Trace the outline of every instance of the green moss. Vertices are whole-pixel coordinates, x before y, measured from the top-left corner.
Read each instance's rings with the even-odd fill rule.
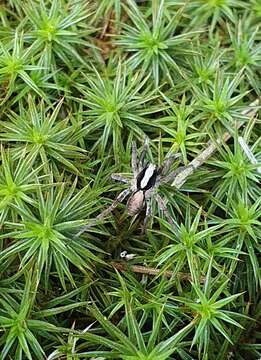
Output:
[[[261,276],[258,256],[261,235],[260,146],[260,130],[258,115],[249,118],[244,112],[260,94],[260,2],[233,0],[150,1],[118,0],[69,1],[65,0],[11,0],[1,3],[0,16],[0,306],[0,359],[58,359],[77,360],[84,359],[165,360],[184,359],[222,360],[230,358],[240,360],[261,358],[258,329]],[[230,140],[218,142],[216,151],[187,180],[179,190],[163,182],[157,190],[166,203],[169,215],[155,196],[151,197],[151,216],[146,233],[142,232],[145,210],[131,219],[125,212],[127,200],[117,206],[96,223],[91,223],[128,185],[115,182],[110,176],[118,172],[128,179],[132,177],[132,146],[135,142],[140,156],[146,135],[150,146],[144,164],[153,162],[160,168],[166,158],[181,153],[169,170],[178,172],[226,132],[230,133]],[[257,163],[247,155],[237,139],[243,137]],[[119,256],[124,251],[135,256],[127,262]],[[90,223],[94,225],[77,237],[79,230]]]

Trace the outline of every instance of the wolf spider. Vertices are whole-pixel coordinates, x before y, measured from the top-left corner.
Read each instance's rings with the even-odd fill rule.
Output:
[[[112,174],[111,178],[115,180],[129,185],[129,187],[121,192],[116,198],[110,206],[103,211],[91,222],[80,230],[76,235],[77,237],[101,220],[102,220],[116,208],[119,203],[123,202],[126,197],[129,196],[127,203],[127,214],[131,216],[137,215],[146,206],[146,214],[144,220],[143,231],[145,231],[148,220],[151,214],[151,203],[153,198],[157,201],[159,206],[169,223],[173,224],[173,221],[168,211],[164,201],[157,191],[156,191],[160,184],[167,183],[171,180],[177,171],[168,174],[169,170],[175,159],[177,159],[181,154],[175,154],[169,157],[167,157],[162,166],[158,167],[151,163],[145,163],[145,157],[148,150],[148,138],[145,138],[140,157],[138,161],[136,143],[132,142],[132,158],[131,162],[133,175],[131,180],[124,177],[119,174]]]

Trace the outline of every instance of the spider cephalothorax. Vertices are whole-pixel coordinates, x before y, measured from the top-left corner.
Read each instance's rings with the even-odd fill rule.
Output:
[[[79,232],[76,236],[78,236],[96,223],[104,218],[121,202],[129,195],[129,198],[127,204],[127,215],[132,216],[138,214],[145,206],[146,210],[146,215],[144,221],[144,230],[151,212],[151,199],[155,198],[159,206],[166,216],[168,221],[172,221],[164,202],[160,195],[156,191],[159,185],[168,181],[170,175],[167,175],[169,169],[174,160],[177,158],[178,154],[173,155],[167,158],[162,166],[158,167],[151,163],[145,164],[144,160],[148,147],[148,139],[146,138],[141,152],[140,159],[137,158],[137,150],[135,141],[132,145],[132,171],[133,173],[131,181],[119,174],[112,174],[112,179],[128,184],[129,184],[129,187],[121,192],[109,207],[96,217],[95,219],[82,229]]]
[[[155,186],[157,178],[159,174],[159,169],[153,164],[149,164],[143,168],[138,174],[136,179],[134,179],[134,183],[132,188],[133,192],[128,201],[127,206],[127,211],[128,215],[133,216],[140,212],[143,208],[146,200],[150,192]]]

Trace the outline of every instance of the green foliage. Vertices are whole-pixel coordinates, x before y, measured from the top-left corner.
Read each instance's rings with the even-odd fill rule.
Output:
[[[38,87],[31,78],[29,74],[30,71],[39,70],[39,65],[31,64],[31,59],[34,54],[34,47],[33,45],[25,49],[23,36],[16,31],[13,39],[10,43],[5,45],[5,47],[3,43],[0,43],[0,80],[2,84],[6,84],[5,89],[1,103],[3,104],[13,93],[19,91],[20,87],[21,89],[20,82],[24,83],[23,84],[23,92],[27,92],[31,89],[39,95],[43,97],[47,96],[38,88]]]
[[[250,85],[254,88],[257,93],[259,93],[260,86],[260,82],[256,79],[255,74],[255,68],[260,66],[261,60],[261,48],[260,44],[257,39],[258,35],[258,28],[252,27],[251,18],[245,17],[239,20],[236,29],[232,29],[228,24],[228,30],[230,35],[231,47],[230,63],[234,71],[239,71],[243,70]]]
[[[111,359],[138,360],[222,360],[226,359],[253,360],[261,358],[259,325],[261,306],[260,298],[261,276],[260,272],[261,206],[260,176],[261,146],[260,121],[257,114],[250,118],[246,113],[251,102],[260,96],[260,0],[243,1],[229,0],[155,0],[145,1],[93,0],[88,3],[83,0],[9,0],[0,4],[0,309],[0,360],[46,359],[50,360]],[[121,203],[106,217],[77,237],[79,230],[93,221],[105,208],[109,207],[125,185],[113,181],[110,176],[116,172],[130,179],[132,142],[136,141],[139,155],[146,135],[150,146],[146,159],[161,167],[165,159],[176,153],[180,154],[169,170],[177,174],[208,146],[210,140],[216,144],[216,151],[177,189],[171,186],[172,181],[160,185],[158,190],[169,211],[155,197],[151,203],[151,216],[146,233],[141,233],[145,210],[132,218],[126,215],[126,202]],[[132,259],[128,261],[121,259],[121,252],[126,250]]]
[[[131,304],[126,304],[125,310],[126,316],[127,337],[121,330],[111,323],[100,313],[98,309],[94,309],[92,312],[94,316],[102,326],[108,335],[107,334],[105,338],[95,334],[87,334],[83,336],[88,341],[101,346],[102,344],[106,348],[112,349],[112,351],[102,351],[98,352],[99,355],[106,356],[106,358],[111,358],[129,360],[167,360],[171,354],[177,350],[176,346],[190,331],[193,325],[193,321],[172,336],[163,341],[157,342],[158,335],[162,325],[162,313],[152,322],[152,329],[148,334],[144,334],[141,330],[141,325],[133,313]],[[94,353],[92,351],[79,354],[79,356],[83,355],[88,357]],[[108,336],[112,338],[112,340],[106,337]]]
[[[184,43],[189,44],[191,40],[198,32],[183,32],[175,36],[175,31],[179,25],[179,20],[182,13],[182,7],[172,18],[170,22],[164,15],[164,1],[157,2],[153,0],[151,19],[147,19],[140,10],[133,0],[127,0],[128,5],[125,9],[133,24],[124,24],[122,33],[118,36],[117,45],[132,55],[126,60],[132,69],[140,68],[144,71],[151,72],[156,86],[158,86],[162,76],[168,80],[173,86],[174,82],[172,72],[184,76],[176,59],[182,58],[180,54],[191,54],[189,48],[184,49]]]
[[[88,211],[91,213],[95,208],[94,196],[100,194],[94,190],[88,197],[88,185],[74,194],[77,182],[71,183],[71,188],[66,192],[64,183],[61,183],[55,188],[51,182],[48,191],[43,192],[39,188],[35,202],[37,205],[33,211],[27,210],[21,207],[12,206],[20,213],[21,219],[19,223],[8,223],[12,230],[3,235],[7,237],[14,239],[14,243],[7,246],[0,256],[3,262],[6,258],[12,258],[14,262],[17,256],[21,254],[20,264],[21,272],[32,262],[36,265],[40,276],[44,270],[44,276],[47,283],[54,262],[57,273],[62,285],[66,288],[64,278],[65,274],[74,285],[74,281],[69,268],[68,261],[73,264],[83,272],[89,270],[93,271],[94,261],[103,263],[93,252],[101,251],[93,244],[83,241],[74,238],[72,230],[83,223],[82,216]]]
[[[30,25],[26,34],[26,40],[34,44],[41,56],[40,59],[40,64],[45,67],[47,71],[55,67],[58,60],[65,65],[72,69],[72,61],[75,57],[79,62],[85,63],[77,51],[79,47],[91,46],[91,44],[85,40],[86,35],[90,32],[90,28],[87,31],[85,21],[89,15],[90,11],[84,2],[70,3],[67,4],[59,0],[50,3],[47,1],[40,1],[39,4],[32,0],[29,0],[25,6],[24,11]]]
[[[108,77],[102,78],[96,70],[95,73],[95,79],[86,78],[86,86],[80,88],[81,96],[84,96],[78,100],[88,108],[82,112],[86,115],[88,123],[86,127],[86,136],[93,133],[101,132],[100,136],[98,135],[98,140],[94,146],[94,151],[98,146],[98,152],[99,156],[103,156],[109,142],[109,140],[112,144],[115,159],[119,160],[124,149],[123,143],[125,131],[128,130],[137,138],[144,138],[144,133],[143,128],[151,123],[145,116],[162,110],[162,106],[149,105],[158,97],[155,90],[150,90],[150,86],[145,87],[148,79],[141,76],[137,73],[134,76],[119,64],[117,67],[115,77],[112,79]],[[148,109],[144,110],[144,105],[149,106]]]
[[[24,207],[26,203],[36,206],[34,199],[29,195],[36,191],[39,185],[35,180],[37,178],[37,174],[40,170],[42,166],[35,169],[32,168],[35,161],[35,153],[31,153],[26,156],[25,152],[21,153],[18,161],[14,161],[10,155],[10,151],[6,152],[2,146],[1,151],[2,168],[1,169],[0,192],[1,200],[0,204],[1,214],[1,224],[8,218],[13,220],[17,218],[17,212],[13,208],[14,205]]]
[[[53,109],[49,109],[42,101],[37,108],[33,98],[29,97],[27,103],[26,109],[23,103],[19,108],[19,114],[14,112],[6,113],[10,121],[1,122],[2,130],[0,139],[4,142],[14,143],[17,145],[12,149],[15,153],[13,157],[17,157],[17,149],[26,152],[36,154],[40,157],[43,164],[48,170],[48,162],[53,159],[65,166],[77,174],[78,171],[72,160],[76,158],[80,159],[84,157],[85,150],[73,145],[77,143],[82,136],[82,131],[78,126],[68,125],[70,117],[66,116],[58,122],[57,119],[62,103],[62,99]]]
[[[204,286],[203,291],[196,285],[192,286],[198,299],[189,299],[181,297],[176,297],[175,299],[180,302],[184,303],[185,311],[193,312],[196,319],[195,333],[192,342],[192,346],[197,343],[198,345],[199,357],[207,358],[210,351],[210,347],[213,330],[214,329],[221,334],[231,343],[232,343],[225,329],[224,322],[241,328],[243,327],[238,322],[233,319],[239,315],[230,311],[222,309],[242,294],[234,294],[217,301],[218,298],[223,291],[227,284],[226,280],[211,296],[210,292],[212,287],[211,284],[211,260]]]

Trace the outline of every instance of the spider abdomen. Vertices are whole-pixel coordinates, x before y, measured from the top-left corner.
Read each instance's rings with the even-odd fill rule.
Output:
[[[143,191],[141,190],[139,190],[133,194],[129,199],[127,205],[127,212],[129,216],[133,216],[140,212],[142,209],[144,205],[144,200],[145,196]]]

